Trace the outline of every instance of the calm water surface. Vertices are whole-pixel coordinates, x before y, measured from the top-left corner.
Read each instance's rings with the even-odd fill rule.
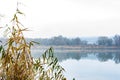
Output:
[[[108,52],[110,53],[105,52],[107,53],[100,53],[102,52],[97,53],[93,53],[81,52],[73,52],[69,51],[62,53],[64,52],[59,52],[55,51],[55,55],[59,60],[61,65],[65,68],[66,72],[64,73],[68,80],[73,80],[71,79],[75,78],[75,80],[120,80],[120,53],[116,52],[117,53]],[[39,50],[33,50],[33,54],[32,55],[36,58],[40,57],[41,55],[41,51]]]

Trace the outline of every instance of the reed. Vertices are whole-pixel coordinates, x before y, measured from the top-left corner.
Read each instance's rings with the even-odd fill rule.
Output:
[[[34,41],[28,42],[26,40],[23,34],[23,31],[27,31],[28,29],[24,27],[20,21],[18,16],[23,15],[25,14],[23,13],[17,8],[12,20],[11,21],[10,23],[13,25],[9,26],[9,24],[7,28],[5,31],[8,37],[8,39],[5,46],[3,45],[0,46],[0,51],[1,55],[0,62],[0,79],[3,80],[66,80],[66,79],[63,74],[64,70],[64,68],[63,68],[59,65],[58,60],[54,55],[54,52],[52,47],[51,47],[44,52],[42,56],[38,59],[34,59],[31,55],[31,45],[32,47],[35,42]]]

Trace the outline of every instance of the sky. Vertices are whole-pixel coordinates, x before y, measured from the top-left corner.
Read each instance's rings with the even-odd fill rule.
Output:
[[[12,17],[11,17],[14,13],[16,9],[16,3],[17,1],[22,3],[24,5],[20,5],[19,7],[25,14],[24,18],[22,17],[21,21],[26,28],[29,28],[30,31],[24,32],[25,37],[38,38],[47,38],[55,36],[62,35],[66,37],[81,37],[100,36],[113,36],[116,34],[120,34],[120,0],[0,0],[0,14],[5,16],[3,17],[2,17],[0,21],[1,25],[5,25],[3,24],[10,21]]]

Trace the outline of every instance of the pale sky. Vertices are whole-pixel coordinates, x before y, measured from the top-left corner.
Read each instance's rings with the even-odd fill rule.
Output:
[[[26,16],[23,18],[22,16],[22,21],[25,26],[31,30],[27,32],[25,34],[26,37],[30,37],[35,38],[33,37],[42,38],[46,38],[55,36],[62,35],[66,37],[73,37],[100,36],[112,36],[116,34],[120,34],[120,0],[19,0],[19,2],[21,2],[25,5],[21,5],[19,8],[24,12]],[[12,16],[15,11],[16,3],[17,0],[0,0],[0,13],[5,15],[5,17],[3,17],[0,23],[4,23],[3,19],[10,20],[11,17],[8,16]]]

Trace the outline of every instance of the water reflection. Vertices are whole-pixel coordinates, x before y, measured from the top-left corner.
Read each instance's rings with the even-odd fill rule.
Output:
[[[55,57],[56,55],[60,62],[61,61],[69,59],[74,59],[78,60],[83,59],[96,59],[102,62],[108,61],[109,60],[113,60],[116,64],[120,63],[120,53],[116,52],[118,53],[108,52],[104,53],[106,52],[102,53],[104,52],[95,53],[91,53],[81,52],[83,53],[79,52],[69,52],[65,53],[55,53]]]
[[[60,51],[62,52],[55,51],[55,55],[59,60],[61,62],[68,59],[73,59],[77,60],[84,59],[96,59],[101,62],[104,62],[109,60],[113,60],[116,64],[120,63],[120,52],[112,53],[114,52],[98,52],[100,53],[96,52],[98,53],[94,52],[90,53],[92,52],[83,52],[73,51],[75,52],[67,51],[68,52]],[[32,53],[34,54],[32,54],[34,58],[37,58],[41,56],[43,54],[41,53],[45,51],[35,50],[33,50]]]
[[[66,76],[68,80],[73,80],[71,79],[75,78],[75,80],[120,80],[120,74],[119,67],[120,69],[120,64],[115,64],[113,61],[109,60],[105,62],[101,62],[97,60],[81,59],[82,60],[68,59],[66,60],[61,62],[61,64],[65,69],[66,70],[65,75]]]
[[[60,65],[64,67],[65,71],[66,69],[65,76],[66,76],[68,80],[73,80],[71,79],[75,78],[75,80],[120,80],[120,72],[119,70],[120,66],[119,62],[120,64],[120,53],[118,52],[115,53],[111,52],[98,52],[100,53],[96,52],[82,52],[72,51],[74,52],[69,51],[65,52],[66,51],[55,51],[55,56],[59,59],[60,63]],[[37,50],[33,50],[32,53],[34,54],[32,54],[34,58],[37,58],[41,56],[41,53],[44,51]]]

